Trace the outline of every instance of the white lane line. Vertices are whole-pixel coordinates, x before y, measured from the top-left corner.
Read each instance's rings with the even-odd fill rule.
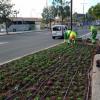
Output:
[[[17,57],[10,60],[6,61],[2,63],[0,63],[0,65],[2,65],[10,62],[13,61],[17,60],[26,56],[36,53],[40,51],[46,50],[50,48],[54,47],[60,44],[65,43],[63,42],[59,42],[61,43],[57,43],[55,44],[42,49],[35,51],[32,52],[24,55],[22,56]],[[91,33],[88,33],[86,34],[79,37],[83,37],[90,34]]]
[[[0,42],[0,45],[8,43],[9,42]]]
[[[36,51],[31,52],[22,56],[17,57],[10,60],[6,61],[2,63],[0,63],[0,65],[6,64],[12,61],[14,61],[24,57],[38,52],[49,49],[50,48],[54,47],[60,44],[65,43],[63,42],[59,42],[61,43],[57,43],[55,44],[42,49],[40,49]]]

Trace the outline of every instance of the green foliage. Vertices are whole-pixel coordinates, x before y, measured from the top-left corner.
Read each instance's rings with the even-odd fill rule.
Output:
[[[15,97],[14,100],[20,100],[20,98],[19,97]]]
[[[57,10],[57,14],[61,19],[63,24],[63,21],[65,18],[70,16],[70,8],[68,4],[69,3],[62,0],[53,0],[53,1],[52,5],[53,4]]]
[[[62,100],[62,98],[61,97],[57,97],[57,100]]]
[[[11,13],[12,8],[13,6],[10,2],[10,0],[0,0],[0,17],[8,17]]]
[[[4,78],[3,74],[0,73],[0,80],[3,80]]]
[[[43,11],[42,16],[43,20],[47,25],[49,21],[48,19],[49,13],[49,12],[48,8],[44,8]]]
[[[91,47],[84,45],[86,46],[80,45],[76,45],[74,49],[72,48],[68,48],[70,47],[65,45],[67,44],[61,44],[57,46],[43,51],[37,52],[39,53],[32,54],[23,58],[19,59],[19,62],[18,60],[8,63],[10,64],[2,65],[0,72],[3,72],[4,76],[6,74],[7,76],[3,77],[7,80],[6,84],[7,83],[6,85],[5,82],[1,80],[0,83],[0,90],[1,94],[0,95],[2,95],[2,91],[6,90],[5,91],[5,92],[9,91],[14,88],[14,92],[20,91],[21,88],[22,92],[21,90],[22,95],[28,98],[28,97],[32,95],[31,89],[32,91],[33,89],[29,87],[35,87],[35,84],[39,83],[37,82],[41,82],[40,80],[44,79],[43,80],[47,79],[48,76],[49,78],[49,71],[51,72],[50,75],[52,74],[52,71],[56,70],[55,67],[61,67],[66,68],[68,69],[59,70],[59,73],[55,73],[55,75],[51,78],[57,80],[54,80],[53,88],[51,88],[56,90],[52,91],[49,92],[56,93],[60,96],[59,94],[61,94],[62,88],[60,84],[60,78],[62,78],[65,80],[63,85],[65,85],[64,87],[68,86],[66,85],[67,81],[69,81],[74,72],[74,70],[81,65],[81,68],[77,75],[75,79],[76,79],[77,82],[76,82],[74,90],[78,92],[77,93],[77,97],[80,97],[79,99],[80,100],[81,96],[84,92],[85,87],[83,86],[84,82],[85,84],[84,79],[87,77],[85,76],[84,75],[82,80],[82,74],[84,74],[85,69],[83,68],[87,67],[86,65],[90,64],[92,51],[93,50],[93,46],[89,46]],[[71,69],[75,69],[71,71],[71,73],[69,70],[69,74],[66,74],[67,70],[72,66],[75,66]],[[11,74],[11,71],[15,71],[16,68],[17,70],[18,71],[14,73],[16,74],[17,72],[17,76]],[[37,97],[34,98],[34,100],[40,100],[40,98],[37,93]],[[24,68],[26,69],[21,72],[21,69],[18,68]],[[57,97],[57,100],[63,100],[60,98],[62,97]],[[22,90],[22,89],[24,85],[28,86]],[[20,98],[15,98],[14,100],[20,100]],[[44,67],[46,64],[48,68],[45,69]],[[80,54],[81,56],[81,58],[76,55]],[[50,100],[48,96],[46,99],[46,100]],[[24,60],[26,65],[23,65]],[[54,65],[58,63],[58,66],[56,66]],[[19,65],[20,67],[17,67],[17,63]],[[28,82],[31,84],[26,85]],[[51,62],[54,61],[54,62],[52,65]],[[32,63],[30,63],[26,62],[28,61]],[[2,89],[1,87],[6,87]],[[76,93],[76,92],[73,92],[73,89],[72,92],[73,93],[75,93]],[[79,94],[80,90],[82,90],[81,93],[80,92]],[[79,72],[82,70],[82,73]],[[42,75],[41,72],[41,71],[43,71]],[[73,100],[74,97],[72,97],[72,100]],[[53,70],[49,70],[53,68]],[[14,80],[12,77],[14,76]],[[66,63],[66,65],[63,64]],[[3,74],[1,73],[0,73],[1,75]],[[10,80],[7,79],[10,78]],[[14,85],[15,87],[15,88],[13,87]],[[45,71],[46,73],[43,72]],[[46,86],[45,89],[47,88]],[[47,74],[47,78],[46,76]],[[64,79],[63,77],[64,75]],[[8,87],[8,91],[7,89]],[[20,93],[19,96],[20,97]],[[1,98],[0,100],[2,100]],[[61,62],[58,62],[59,61]],[[22,64],[19,64],[20,63]],[[78,84],[80,85],[77,85]]]
[[[6,98],[6,96],[0,96],[0,100],[5,100]]]
[[[50,20],[51,19],[55,19],[55,17],[59,16],[61,19],[63,24],[63,21],[65,18],[70,16],[70,8],[68,4],[69,3],[62,0],[53,0],[52,5],[52,6],[44,8],[43,10],[42,17],[45,23],[48,24]]]
[[[46,100],[50,100],[50,97],[46,97]]]
[[[39,100],[39,97],[35,97],[34,100]]]
[[[57,13],[56,8],[53,6],[48,7],[44,8],[42,13],[43,23],[44,21],[47,25],[49,23],[50,19],[52,20],[56,17]]]
[[[96,19],[100,19],[100,3],[96,4],[98,5],[92,6],[90,9],[89,7],[88,14]]]
[[[32,96],[32,94],[29,90],[26,95],[28,97]]]
[[[93,12],[96,18],[99,19],[100,19],[100,3],[99,3],[94,7],[94,11]]]
[[[85,19],[85,21],[91,22],[91,21],[95,20],[95,17],[91,15],[88,13],[87,12]]]
[[[0,23],[5,23],[6,27],[7,34],[8,33],[7,29],[11,24],[11,19],[10,21],[9,16],[13,13],[12,8],[12,7],[15,5],[11,4],[10,0],[0,0]]]

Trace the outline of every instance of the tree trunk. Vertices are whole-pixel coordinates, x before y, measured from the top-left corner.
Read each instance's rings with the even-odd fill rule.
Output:
[[[51,18],[50,20],[50,31],[51,29]]]
[[[6,29],[6,33],[8,36],[8,32],[7,21],[5,23]]]
[[[63,18],[62,16],[61,23],[63,26]]]

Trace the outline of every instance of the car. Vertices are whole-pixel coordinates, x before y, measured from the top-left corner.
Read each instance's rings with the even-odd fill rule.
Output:
[[[53,25],[51,29],[52,33],[52,38],[55,39],[57,37],[63,38],[64,36],[64,34],[67,29],[66,25],[54,25],[54,27]]]

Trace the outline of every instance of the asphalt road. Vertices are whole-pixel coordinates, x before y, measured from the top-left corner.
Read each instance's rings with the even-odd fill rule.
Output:
[[[62,39],[58,39],[54,40],[51,38],[51,33],[46,31],[44,32],[38,32],[24,33],[12,35],[8,35],[0,36],[0,63],[2,63],[15,58],[18,57],[22,56],[27,54],[38,50],[41,49],[45,48],[58,43],[63,41]]]
[[[23,33],[19,34],[9,35],[0,36],[0,64],[10,60],[14,59],[18,57],[23,56],[32,52],[34,52],[41,49],[46,48],[55,44],[59,43],[63,41],[63,39],[57,39],[53,40],[51,36],[51,32],[47,31],[44,31],[40,32],[35,32]],[[86,30],[77,30],[79,31],[79,35],[83,35],[89,32]]]

